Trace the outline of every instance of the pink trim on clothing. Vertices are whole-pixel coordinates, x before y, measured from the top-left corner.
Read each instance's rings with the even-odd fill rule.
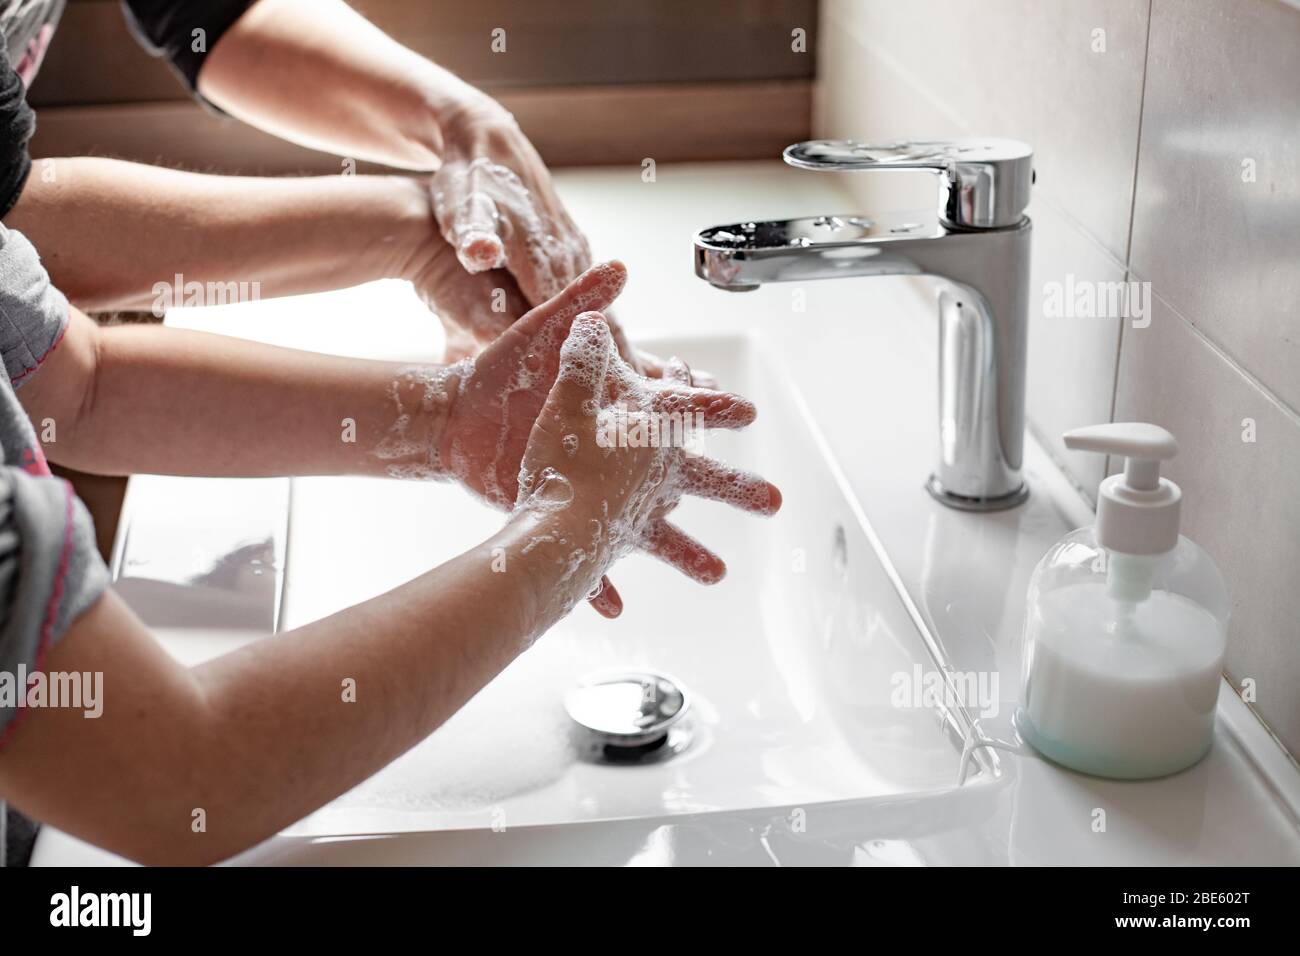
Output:
[[[25,86],[30,86],[38,71],[54,34],[54,24],[47,23],[42,25],[37,35],[29,39],[26,50],[14,68],[15,72],[19,75]]]
[[[74,523],[74,493],[70,483],[61,480],[65,491],[65,524],[63,542],[58,566],[42,624],[34,666],[34,671],[43,671],[63,593],[72,551]],[[4,748],[27,714],[28,708],[17,708],[17,714],[0,735],[0,749]],[[24,695],[27,689],[23,688]]]
[[[52,473],[41,448],[37,446],[23,449],[20,456],[21,460],[21,466],[26,473],[36,477],[51,477]]]

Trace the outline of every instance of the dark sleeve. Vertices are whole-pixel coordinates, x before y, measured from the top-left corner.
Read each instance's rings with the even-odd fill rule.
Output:
[[[138,40],[152,55],[167,58],[174,70],[191,91],[197,95],[197,78],[208,52],[213,49],[217,41],[256,0],[121,0],[128,25]]]
[[[5,216],[17,202],[32,167],[28,151],[28,143],[35,130],[35,115],[26,102],[26,86],[10,63],[5,43],[0,42],[0,217]]]

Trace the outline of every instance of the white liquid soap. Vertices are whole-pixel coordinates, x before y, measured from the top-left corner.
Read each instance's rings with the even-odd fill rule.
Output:
[[[1114,778],[1149,778],[1176,772],[1199,761],[1212,745],[1215,711],[1225,648],[1228,598],[1218,571],[1203,550],[1178,533],[1181,490],[1158,474],[1158,463],[1177,452],[1173,436],[1156,426],[1123,422],[1067,433],[1066,446],[1129,456],[1125,473],[1107,478],[1100,489],[1097,526],[1068,534],[1043,558],[1031,582],[1026,622],[1024,671],[1017,728],[1026,741],[1051,760],[1083,772]]]

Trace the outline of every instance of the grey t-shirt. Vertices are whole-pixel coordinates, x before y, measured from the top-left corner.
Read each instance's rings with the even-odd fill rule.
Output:
[[[22,234],[0,225],[0,347],[6,375],[0,376],[0,672],[0,761],[4,760],[4,748],[31,710],[18,705],[17,695],[27,693],[19,677],[43,669],[48,652],[75,619],[99,598],[109,582],[109,574],[97,551],[91,518],[67,482],[52,476],[35,427],[18,401],[16,390],[35,375],[58,346],[68,323],[68,302],[50,283],[35,249]],[[26,823],[0,811],[0,863],[9,859],[6,819],[26,830]],[[46,436],[58,440],[58,422],[38,422]]]

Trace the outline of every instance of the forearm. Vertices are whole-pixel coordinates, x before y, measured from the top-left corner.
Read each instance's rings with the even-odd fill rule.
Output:
[[[154,863],[208,863],[223,859],[262,840],[353,787],[432,732],[568,609],[553,598],[562,585],[559,556],[523,548],[540,529],[518,519],[491,540],[390,593],[297,630],[267,639],[187,672],[165,656],[117,598],[110,594],[80,620],[49,656],[50,671],[103,672],[102,717],[86,721],[78,711],[50,710],[31,714],[0,761],[0,792],[40,819],[134,859]],[[204,827],[199,833],[192,826],[200,809]],[[510,574],[493,570],[504,559]]]
[[[283,138],[309,147],[404,168],[426,170],[437,168],[442,155],[443,133],[438,123],[458,102],[482,96],[455,76],[393,40],[340,0],[259,0],[222,37],[207,57],[199,77],[200,92],[231,115]]]
[[[39,251],[53,282],[84,310],[150,309],[186,301],[185,283],[218,289],[220,299],[230,299],[229,289],[256,289],[260,298],[348,287],[381,277],[406,277],[427,255],[428,244],[439,240],[423,185],[401,177],[355,176],[272,178],[212,176],[100,158],[51,159],[52,177],[37,167],[5,223],[25,233]]]
[[[427,463],[445,422],[445,404],[428,395],[442,369],[323,355],[206,333],[155,326],[94,327],[86,317],[75,314],[57,359],[72,362],[78,350],[93,354],[93,369],[63,376],[69,384],[83,376],[92,382],[82,393],[59,396],[34,412],[61,423],[57,441],[47,446],[47,456],[60,464],[102,474],[148,473],[215,476],[264,476],[324,474],[393,474],[406,465],[411,475]],[[52,391],[61,384],[59,367],[44,370],[35,384]]]

